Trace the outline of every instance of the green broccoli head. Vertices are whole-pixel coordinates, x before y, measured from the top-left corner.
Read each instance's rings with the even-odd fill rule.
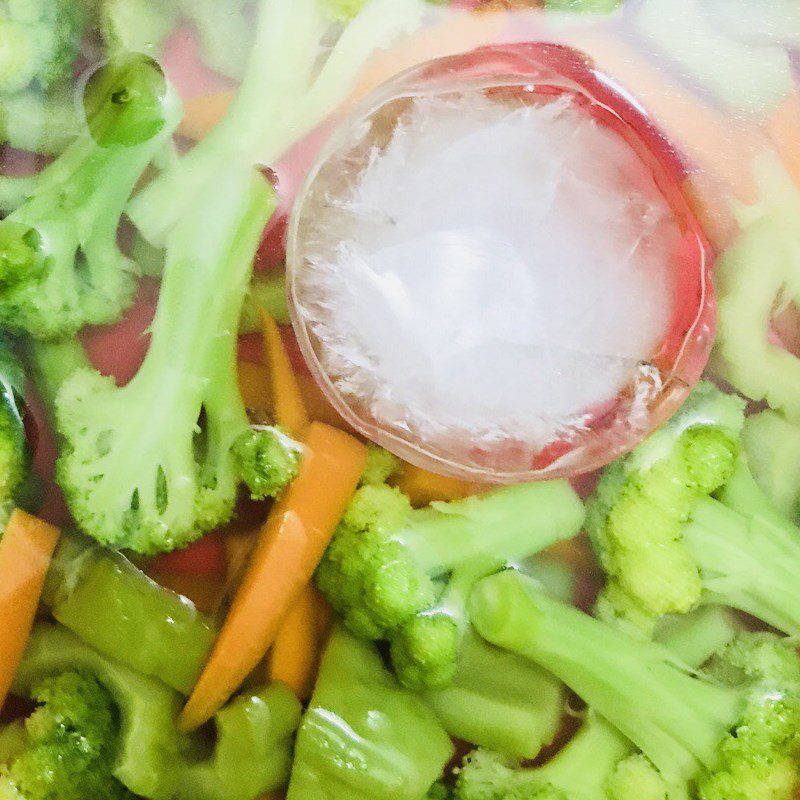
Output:
[[[558,540],[576,534],[583,521],[583,507],[567,483],[555,482],[513,486],[462,501],[435,504],[425,509],[413,510],[407,497],[397,489],[384,484],[363,486],[355,495],[317,571],[317,583],[353,632],[367,639],[391,639],[391,652],[398,675],[405,685],[419,689],[441,687],[453,677],[458,646],[466,624],[464,605],[473,582],[507,560],[528,557]],[[479,574],[468,575],[475,564]]]
[[[479,748],[468,755],[459,771],[454,792],[454,800],[574,800],[565,791],[549,782],[546,776],[541,776],[539,769],[523,769],[515,762],[497,753]]]
[[[368,444],[367,451],[367,462],[361,477],[360,482],[360,486],[383,484],[397,471],[400,465],[400,460],[391,453],[383,448],[373,444]]]
[[[66,151],[39,174],[26,201],[0,222],[0,324],[11,330],[25,332],[39,338],[57,338],[76,333],[83,325],[115,322],[132,301],[136,286],[137,266],[118,249],[117,230],[129,196],[151,160],[171,134],[180,119],[180,103],[167,85],[159,67],[143,56],[110,63],[100,69],[87,87],[88,126]]]
[[[10,340],[6,337],[0,335],[0,508],[9,509],[14,503],[20,488],[27,475],[30,464],[30,451],[25,432],[21,402],[24,389],[24,375]]]
[[[5,781],[25,800],[132,800],[133,796],[113,775],[119,727],[116,708],[110,695],[98,681],[88,673],[68,672],[44,680],[33,689],[32,699],[39,705],[25,722],[27,739],[24,749],[4,767],[0,781]]]
[[[611,464],[604,471],[587,513],[587,529],[608,577],[608,584],[599,606],[602,615],[648,629],[656,617],[669,613],[686,613],[701,601],[703,584],[698,566],[682,540],[682,529],[699,500],[717,490],[733,472],[739,450],[739,437],[744,419],[744,404],[739,397],[724,394],[709,383],[701,383],[673,419],[626,457]]]
[[[84,31],[89,21],[87,5],[83,0],[3,0],[0,8],[0,92],[11,93],[19,91],[33,83],[45,90],[71,76],[73,63],[77,55]]]
[[[274,191],[253,169],[229,170],[218,182],[213,193],[200,199],[197,209],[175,231],[169,245],[150,346],[142,366],[132,380],[123,387],[89,369],[79,369],[64,380],[55,396],[55,417],[63,443],[57,475],[75,520],[87,534],[106,545],[152,554],[184,546],[231,518],[242,476],[247,478],[253,492],[273,491],[296,467],[294,449],[269,430],[248,440],[240,438],[251,432],[236,380],[236,328],[257,244],[275,203]],[[42,371],[60,369],[42,358]],[[281,463],[268,461],[273,454]]]
[[[794,644],[767,633],[744,633],[711,659],[703,671],[710,677],[726,684],[743,687],[747,697],[742,717],[720,746],[718,767],[698,781],[698,792],[701,800],[788,800],[795,797],[800,781],[800,666]]]
[[[297,476],[303,447],[277,428],[264,426],[258,426],[240,434],[233,444],[233,453],[242,479],[250,490],[252,499],[259,500],[278,497],[286,486]]]

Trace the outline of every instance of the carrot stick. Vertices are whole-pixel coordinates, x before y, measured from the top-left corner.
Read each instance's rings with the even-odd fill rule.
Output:
[[[272,509],[264,526],[248,569],[234,598],[229,613],[202,674],[179,719],[182,730],[194,729],[209,719],[226,701],[262,658],[273,642],[284,618],[311,578],[355,489],[366,462],[366,448],[352,436],[321,423],[311,423],[305,437],[305,452],[299,474]]]
[[[24,652],[38,607],[43,585],[60,532],[57,528],[16,508],[11,515],[0,543],[0,708],[3,705]]]
[[[287,431],[291,436],[300,437],[309,423],[308,414],[296,379],[277,324],[264,310],[260,309],[263,329],[265,358],[269,373],[271,392],[276,423]]]
[[[320,622],[318,607],[325,602],[313,584],[307,584],[281,624],[272,647],[267,658],[267,675],[270,682],[282,682],[292,690],[300,700],[307,701],[310,697],[315,681],[325,634]]]
[[[436,474],[409,464],[405,464],[394,482],[397,487],[410,498],[412,505],[419,507],[435,501],[449,501],[468,497],[480,491],[481,486],[467,481]]]
[[[263,364],[239,359],[237,368],[239,387],[243,402],[246,408],[257,415],[267,417],[272,413],[272,404],[270,394],[270,378],[268,368]]]

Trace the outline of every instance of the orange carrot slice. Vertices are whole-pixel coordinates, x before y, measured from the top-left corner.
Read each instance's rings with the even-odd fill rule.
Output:
[[[325,634],[320,622],[319,606],[325,603],[317,589],[309,583],[303,590],[281,624],[272,647],[267,657],[267,674],[270,681],[281,682],[288,686],[300,700],[307,701],[310,697],[315,681]]]
[[[399,489],[410,498],[412,505],[417,507],[426,505],[435,501],[449,501],[464,498],[477,493],[481,490],[481,486],[468,481],[436,474],[409,464],[405,464],[394,482]]]
[[[45,577],[60,534],[59,529],[17,508],[11,515],[0,543],[0,707],[3,705],[26,646],[38,607]]]
[[[296,379],[277,324],[264,310],[260,309],[263,329],[265,358],[269,374],[271,393],[276,423],[287,431],[291,436],[300,437],[309,423],[309,417]]]
[[[305,451],[299,474],[272,509],[259,537],[257,546],[211,655],[198,682],[179,719],[182,730],[193,730],[213,716],[264,656],[274,641],[283,619],[310,580],[355,489],[366,462],[366,448],[350,435],[321,423],[311,423],[305,437]]]
[[[196,141],[202,139],[225,115],[235,95],[234,91],[222,91],[189,99],[184,102],[184,115],[178,129],[178,134],[185,137]]]

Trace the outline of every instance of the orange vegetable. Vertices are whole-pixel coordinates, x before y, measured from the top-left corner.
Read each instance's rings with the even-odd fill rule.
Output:
[[[308,700],[313,689],[323,646],[327,633],[320,620],[320,607],[327,606],[319,591],[311,584],[307,584],[281,624],[272,647],[267,657],[267,673],[269,681],[283,682],[302,700]]]
[[[45,577],[60,534],[59,529],[17,508],[11,515],[0,543],[0,707],[4,703],[26,646],[37,610]]]
[[[238,361],[238,383],[243,402],[248,411],[265,420],[272,414],[272,403],[270,393],[270,386],[269,371],[264,364],[242,360]]]
[[[311,419],[325,423],[352,432],[352,428],[340,415],[326,397],[319,386],[311,375],[296,374],[296,378],[304,404]]]
[[[435,501],[451,501],[471,496],[481,491],[481,485],[458,479],[436,474],[406,463],[393,483],[410,498],[412,505],[419,507]]]
[[[282,427],[292,436],[299,437],[309,424],[309,419],[289,357],[284,346],[278,325],[264,310],[260,308],[264,340],[264,354],[269,374],[270,386],[276,424]]]
[[[790,172],[798,186],[800,186],[800,91],[794,90],[784,101],[775,112],[768,126],[769,134],[787,168]]]
[[[180,727],[185,730],[194,729],[205,722],[220,708],[263,657],[274,641],[283,619],[309,582],[355,489],[366,462],[366,448],[348,434],[321,423],[311,423],[304,438],[305,450],[299,473],[272,509],[262,530],[256,548],[208,662],[179,719]]]
[[[210,129],[218,123],[226,113],[236,92],[230,91],[223,91],[211,94],[189,99],[184,102],[184,115],[178,129],[178,134],[196,141],[202,139]]]

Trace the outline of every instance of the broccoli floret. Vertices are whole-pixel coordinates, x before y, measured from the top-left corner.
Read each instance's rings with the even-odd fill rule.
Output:
[[[379,446],[372,444],[367,445],[367,463],[360,479],[360,486],[383,484],[396,473],[400,466],[400,460],[390,452]]]
[[[176,126],[180,112],[158,66],[143,56],[112,63],[101,69],[87,93],[92,110],[87,131],[37,177],[29,200],[0,222],[0,324],[12,330],[23,331],[40,338],[56,338],[74,333],[84,325],[116,321],[132,300],[135,289],[136,266],[118,250],[117,229],[127,198],[152,158]],[[130,136],[142,136],[131,142]]]
[[[46,89],[71,76],[73,62],[76,58],[84,30],[89,21],[88,9],[84,0],[3,0],[0,6],[0,93],[12,93],[25,88],[35,82],[38,87]]]
[[[608,578],[607,587],[598,605],[598,613],[605,617],[614,616],[631,625],[648,629],[658,615],[688,612],[700,602],[704,590],[699,568],[682,539],[682,530],[698,500],[719,488],[732,473],[739,450],[739,437],[743,422],[743,402],[737,397],[724,394],[709,383],[700,383],[678,414],[625,458],[618,460],[605,469],[595,493],[588,503],[587,529]]]
[[[34,629],[12,689],[21,696],[30,695],[34,687],[52,679],[63,681],[65,672],[88,675],[103,688],[104,707],[110,711],[112,723],[105,732],[103,756],[104,772],[136,795],[153,800],[249,800],[278,788],[287,781],[291,755],[291,738],[299,722],[300,704],[289,690],[280,684],[259,692],[249,692],[233,700],[215,716],[216,744],[210,756],[203,736],[181,734],[175,725],[182,698],[159,680],[141,675],[111,658],[97,653],[60,626],[39,624]],[[41,794],[49,800],[130,797],[129,793],[115,794],[117,783],[110,783],[104,793]],[[60,765],[66,773],[84,770],[87,760],[81,751],[66,755]],[[87,714],[88,721],[99,725],[104,717]],[[23,795],[21,800],[39,800],[40,795]],[[88,791],[90,784],[79,783],[75,788]],[[0,784],[0,798],[7,799]],[[14,777],[13,759],[9,774]],[[31,773],[38,774],[36,764]]]
[[[252,499],[259,500],[278,497],[286,486],[297,476],[303,447],[277,428],[268,426],[254,426],[249,430],[245,431],[233,442],[232,449],[241,478],[250,490]]]
[[[412,693],[402,688],[384,666],[379,654],[371,644],[355,638],[341,628],[335,628],[324,653],[315,690],[298,732],[294,762],[287,800],[386,800],[420,800],[439,776],[454,752],[451,741],[425,703]]]
[[[259,237],[275,205],[274,191],[255,171],[230,169],[219,180],[212,194],[199,199],[194,212],[171,235],[149,350],[139,372],[123,388],[93,370],[77,369],[62,383],[55,400],[56,420],[63,444],[58,464],[58,478],[77,523],[87,534],[107,545],[151,554],[184,546],[231,518],[241,478],[246,478],[254,494],[277,491],[281,480],[290,480],[295,466],[296,450],[273,430],[251,431],[236,379],[237,323]],[[273,452],[280,457],[280,464],[267,463],[265,456]],[[242,471],[232,450],[238,441]]]
[[[532,555],[557,541],[577,534],[584,519],[583,505],[566,482],[547,482],[502,488],[482,496],[413,510],[407,497],[397,489],[384,485],[362,487],[354,496],[317,571],[317,584],[354,634],[373,640],[399,638],[394,650],[400,677],[416,688],[441,686],[453,673],[453,661],[463,627],[457,607],[464,603],[464,589],[455,584],[449,607],[437,610],[437,599],[447,593],[448,577],[453,570],[484,560],[495,564]]]
[[[753,479],[741,450],[742,401],[703,383],[671,423],[623,460],[606,469],[590,507],[588,528],[610,582],[598,607],[599,614],[637,624],[648,632],[660,614],[683,613],[705,602],[724,604],[746,612],[793,636],[800,633],[800,530],[775,509]]]
[[[648,760],[608,723],[590,710],[579,731],[555,758],[542,767],[532,768],[520,767],[519,759],[531,757],[489,745],[470,755],[459,773],[455,800],[501,800],[518,797],[533,800],[554,797],[560,800],[664,800],[666,791],[663,782]],[[729,612],[722,608],[708,606],[690,615],[672,620],[659,631],[661,639],[681,660],[692,667],[702,665],[718,650],[734,639],[739,629]],[[512,653],[505,653],[507,658],[526,660]],[[514,725],[510,716],[507,724]],[[540,668],[528,662],[529,667]]]
[[[193,149],[136,195],[127,210],[136,227],[153,245],[164,246],[169,231],[186,216],[198,196],[213,191],[214,177],[231,163],[254,165],[275,163],[284,152],[331,114],[350,95],[363,65],[375,51],[391,44],[399,35],[415,30],[424,18],[424,5],[418,0],[370,0],[352,21],[342,28],[339,38],[331,43],[336,29],[329,10],[321,0],[259,0],[254,42],[240,88],[224,118]],[[207,0],[201,7],[221,6],[212,0]],[[223,47],[229,49],[229,39],[223,38]]]
[[[6,781],[26,800],[132,800],[133,796],[113,775],[119,727],[116,708],[110,695],[94,677],[86,673],[68,672],[44,680],[33,688],[30,696],[39,706],[26,720],[27,742],[22,752],[16,755],[1,771],[0,782]]]
[[[451,800],[452,794],[450,789],[447,785],[440,781],[436,781],[430,789],[426,797],[426,800]]]
[[[791,800],[797,787],[800,744],[800,661],[792,643],[773,634],[741,634],[711,659],[705,671],[695,672],[665,646],[638,638],[545,595],[530,579],[510,571],[481,580],[469,599],[472,620],[479,633],[497,646],[507,648],[553,672],[637,747],[657,771],[671,799],[698,796],[704,800],[736,800],[755,796],[748,791],[759,785],[760,796],[772,800]],[[635,769],[637,787],[644,779],[641,764]]]

